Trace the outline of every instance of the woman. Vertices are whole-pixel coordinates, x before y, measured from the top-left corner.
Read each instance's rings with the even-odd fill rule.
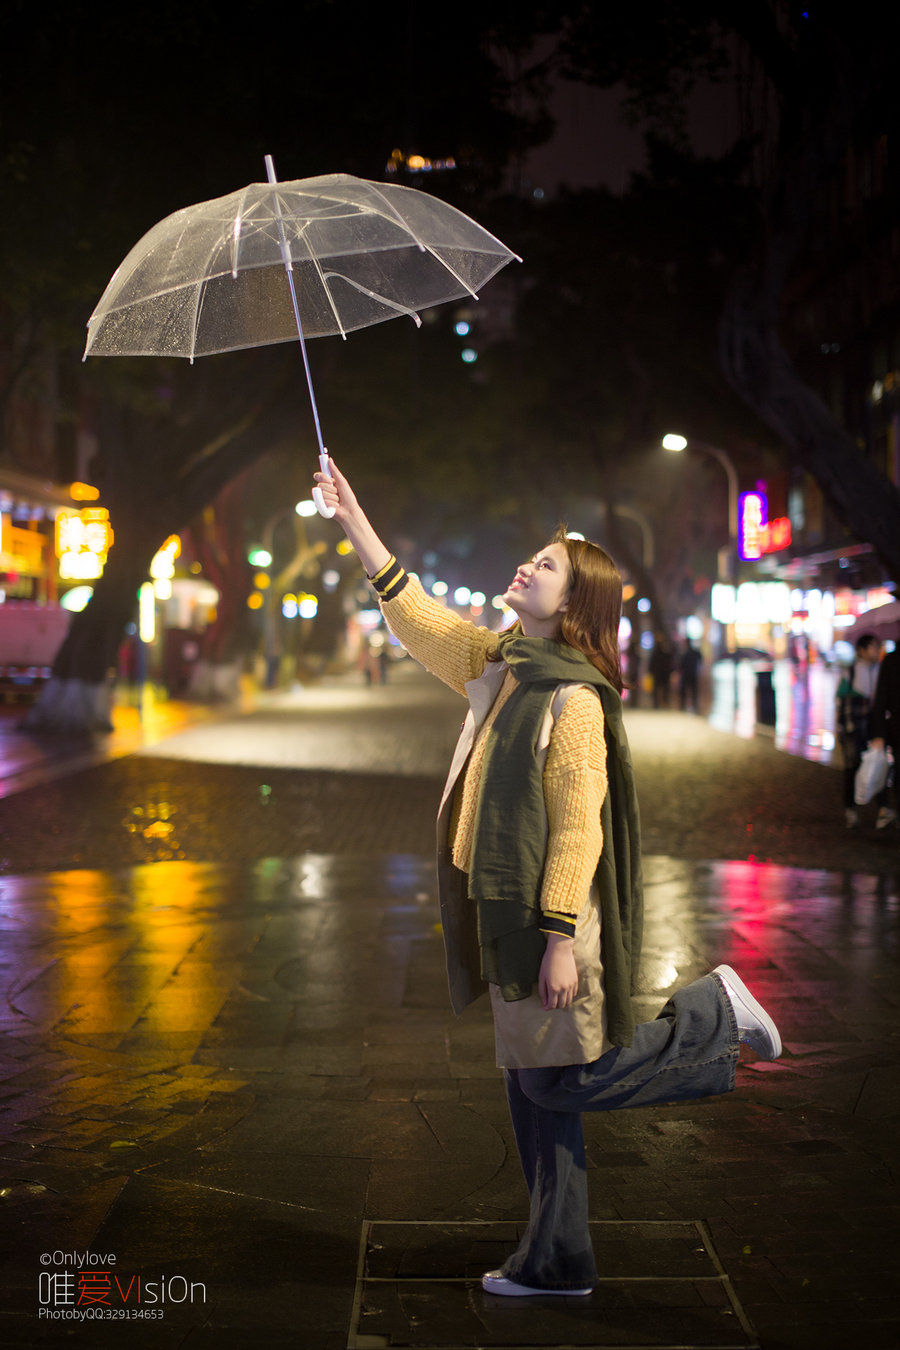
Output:
[[[499,635],[464,621],[426,595],[379,540],[344,477],[331,462],[332,481],[317,473],[316,480],[369,575],[390,628],[418,661],[471,702],[439,812],[438,855],[442,919],[452,1006],[457,1013],[488,987],[494,1018],[498,1065],[504,1069],[511,1116],[531,1203],[526,1235],[502,1269],[483,1275],[483,1289],[499,1296],[588,1295],[597,1276],[589,1235],[582,1111],[649,1105],[732,1090],[741,1040],[770,1060],[782,1052],[777,1027],[730,968],[723,966],[675,994],[655,1021],[635,1027],[630,1003],[640,946],[642,912],[638,821],[630,756],[622,720],[618,636],[622,585],[612,560],[598,546],[558,535],[517,571],[503,599],[519,618],[510,633]]]

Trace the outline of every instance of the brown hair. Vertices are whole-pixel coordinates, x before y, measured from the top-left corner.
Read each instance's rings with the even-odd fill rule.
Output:
[[[621,695],[623,688],[618,638],[622,606],[622,578],[613,560],[605,550],[595,543],[568,537],[565,526],[560,525],[550,542],[564,544],[568,558],[571,582],[566,611],[562,614],[561,639],[583,654],[607,679]]]
[[[560,640],[583,654],[606,678],[620,695],[623,689],[618,637],[622,603],[622,578],[612,558],[597,544],[580,539],[569,538],[565,525],[559,525],[549,544],[563,543],[567,554],[570,582],[567,604],[560,626]],[[499,661],[503,658],[498,650],[489,656],[489,660]],[[521,631],[518,620],[509,631]]]

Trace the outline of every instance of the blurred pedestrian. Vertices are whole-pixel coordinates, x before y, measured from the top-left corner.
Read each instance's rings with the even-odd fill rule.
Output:
[[[840,681],[837,691],[836,726],[843,759],[843,801],[846,827],[851,829],[857,827],[859,816],[854,797],[855,777],[863,754],[870,741],[870,714],[875,693],[883,644],[874,634],[864,634],[857,639],[855,645],[855,659]],[[884,805],[884,792],[877,799],[880,807]]]
[[[501,1296],[588,1295],[597,1275],[589,1234],[586,1164],[581,1112],[663,1104],[732,1090],[741,1040],[770,1060],[782,1051],[776,1025],[730,968],[723,965],[674,994],[656,1020],[635,1026],[631,1002],[641,942],[642,904],[639,825],[632,767],[623,720],[618,639],[623,583],[610,557],[594,543],[571,539],[562,531],[517,570],[503,598],[519,619],[504,635],[470,624],[429,597],[377,537],[347,481],[332,463],[333,482],[317,473],[316,480],[371,579],[389,626],[415,658],[471,702],[439,812],[439,886],[452,1006],[459,1013],[482,992],[490,990],[499,1067],[504,1068],[510,1113],[532,1207],[522,1242],[502,1268],[482,1276],[484,1290]]]
[[[641,649],[638,632],[633,630],[628,642],[625,655],[625,666],[627,675],[626,684],[630,706],[635,708],[641,705]]]
[[[686,638],[679,660],[679,698],[681,710],[685,710],[689,707],[695,713],[699,712],[699,671],[702,661],[701,653],[693,644],[690,638]]]
[[[652,695],[654,708],[668,707],[670,698],[670,686],[674,663],[671,645],[667,636],[662,632],[656,632],[649,662],[649,671],[652,681]]]
[[[387,644],[384,632],[377,630],[366,635],[363,642],[360,662],[366,686],[387,683]]]
[[[876,828],[883,829],[898,819],[897,803],[898,799],[897,766],[900,761],[900,648],[896,648],[883,658],[878,669],[878,676],[870,714],[870,746],[882,749],[889,748],[893,757],[893,782],[894,808],[888,804],[889,796],[885,793],[876,821]]]

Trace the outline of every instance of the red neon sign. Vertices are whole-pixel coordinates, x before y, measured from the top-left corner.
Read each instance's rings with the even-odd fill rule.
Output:
[[[788,547],[792,542],[791,523],[789,517],[780,517],[766,523],[762,528],[761,535],[761,549],[763,553],[771,553]]]

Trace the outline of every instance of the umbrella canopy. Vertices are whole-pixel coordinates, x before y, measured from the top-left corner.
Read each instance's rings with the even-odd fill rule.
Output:
[[[900,601],[892,601],[865,612],[858,617],[853,625],[839,634],[842,640],[853,642],[864,635],[871,634],[882,639],[900,640]]]
[[[341,334],[406,314],[418,323],[418,310],[476,294],[478,289],[516,255],[474,221],[448,204],[418,189],[335,174],[303,180],[252,184],[227,196],[182,209],[155,225],[131,250],[113,276],[89,321],[85,355],[149,355],[193,357],[298,339]],[[293,272],[301,333],[285,277],[286,267]]]

